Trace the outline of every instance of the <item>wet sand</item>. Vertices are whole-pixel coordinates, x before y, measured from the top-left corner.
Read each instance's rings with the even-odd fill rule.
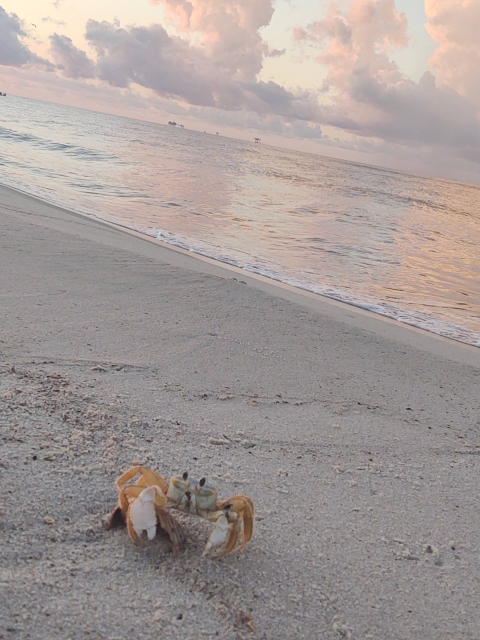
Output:
[[[431,640],[477,640],[480,634],[479,585],[480,350],[441,338],[169,248],[121,229],[50,206],[6,188],[0,188],[0,471],[2,479],[0,502],[0,637],[47,639],[208,638]],[[160,537],[144,550],[134,547],[124,530],[105,532],[105,524],[116,501],[115,478],[135,460],[154,468],[167,477],[187,470],[216,484],[221,498],[243,493],[254,499],[258,517],[253,540],[239,553],[217,561],[199,557],[210,527],[197,519],[181,516],[188,542],[186,551],[174,558],[169,541]]]

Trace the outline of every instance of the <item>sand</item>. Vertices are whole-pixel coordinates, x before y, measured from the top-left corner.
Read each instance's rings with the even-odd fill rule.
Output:
[[[73,639],[239,639],[478,640],[480,633],[480,511],[478,488],[480,465],[480,350],[449,341],[189,255],[113,226],[88,219],[2,187],[0,191],[0,539],[0,638]],[[135,547],[124,530],[106,531],[104,526],[116,501],[115,478],[137,460],[168,477],[186,470],[217,485],[221,499],[241,493],[252,497],[258,510],[254,538],[241,552],[219,560],[200,558],[210,527],[198,519],[180,515],[187,537],[187,550],[174,557],[168,539],[159,537],[145,549]]]

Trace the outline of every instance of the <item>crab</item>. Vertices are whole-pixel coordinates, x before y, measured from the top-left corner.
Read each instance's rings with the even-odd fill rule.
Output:
[[[116,484],[119,494],[119,502],[110,519],[106,529],[126,524],[129,536],[137,545],[141,545],[141,533],[146,532],[148,540],[152,540],[156,534],[157,522],[167,532],[172,542],[174,554],[181,549],[185,540],[180,524],[172,515],[171,510],[176,510],[201,517],[215,525],[201,556],[220,557],[243,548],[252,537],[254,524],[254,506],[252,500],[245,496],[235,496],[223,501],[217,501],[217,490],[203,479],[197,480],[190,478],[187,472],[180,476],[171,477],[169,483],[158,473],[146,467],[137,465],[132,467],[117,479]]]

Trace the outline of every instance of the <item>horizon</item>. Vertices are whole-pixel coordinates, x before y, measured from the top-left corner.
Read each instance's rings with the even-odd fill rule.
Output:
[[[480,153],[480,44],[476,35],[480,22],[480,0],[426,0],[414,3],[409,0],[173,0],[146,0],[133,6],[126,0],[85,1],[80,8],[71,0],[37,0],[34,7],[29,0],[0,0],[0,79],[4,93],[152,122],[179,120],[189,129],[201,131],[212,127],[228,138],[260,137],[265,144],[418,175],[439,177],[469,184],[479,183]]]
[[[353,165],[372,168],[381,171],[385,171],[418,178],[435,180],[458,184],[476,189],[480,189],[480,173],[478,183],[468,182],[432,174],[424,174],[405,170],[398,168],[373,164],[371,163],[328,155],[319,151],[311,150],[298,149],[265,142],[261,139],[261,144],[270,148],[316,156],[330,160]],[[169,128],[168,122],[149,120],[129,115],[119,114],[109,112],[77,105],[71,105],[12,94],[6,94],[18,98],[38,102],[95,113],[102,115],[116,117],[143,123],[161,126]],[[181,123],[177,122],[174,128],[177,128],[202,135],[209,135],[215,138],[223,138],[240,142],[251,143],[253,146],[255,137],[237,137],[211,131],[203,131],[185,126],[181,127]]]

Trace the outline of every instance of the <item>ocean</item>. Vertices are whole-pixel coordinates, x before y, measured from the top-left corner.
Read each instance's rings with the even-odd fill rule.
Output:
[[[267,146],[228,138],[169,125],[162,125],[21,98],[9,96],[0,99],[0,183],[76,212],[117,223],[170,244],[375,313],[480,348],[480,187],[446,180],[416,176],[390,170]]]

